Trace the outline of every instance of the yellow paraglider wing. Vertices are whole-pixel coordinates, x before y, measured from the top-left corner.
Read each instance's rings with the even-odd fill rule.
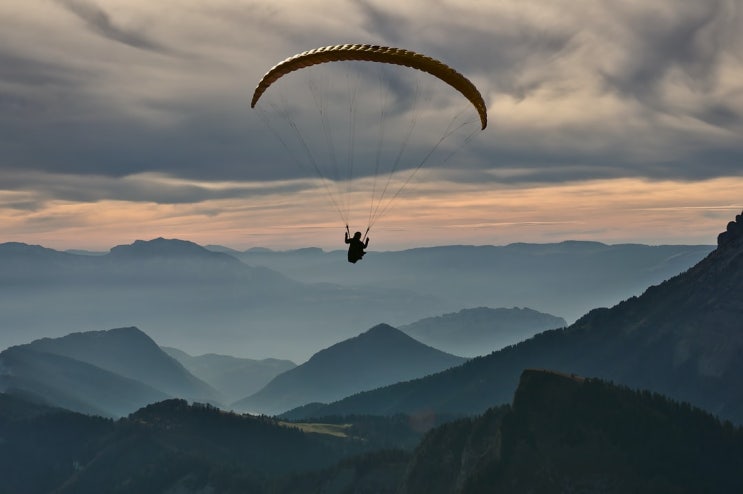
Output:
[[[408,50],[398,48],[360,44],[348,44],[323,47],[301,53],[284,60],[269,70],[260,81],[254,92],[251,103],[251,107],[255,107],[262,94],[276,81],[286,74],[310,66],[329,62],[342,61],[367,61],[407,66],[431,74],[448,84],[459,92],[472,103],[479,115],[482,129],[487,127],[487,111],[485,103],[480,93],[471,81],[455,70],[442,62],[427,56]]]

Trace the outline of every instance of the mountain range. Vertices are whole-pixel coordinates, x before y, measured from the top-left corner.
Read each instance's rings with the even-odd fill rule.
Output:
[[[135,326],[145,330],[162,345],[179,348],[193,355],[214,353],[262,359],[270,357],[302,362],[318,351],[383,321],[397,328],[424,318],[476,307],[525,307],[559,316],[571,322],[591,308],[611,305],[690,267],[710,251],[712,246],[671,246],[607,245],[590,242],[566,242],[558,244],[514,244],[507,246],[451,246],[392,252],[371,252],[363,263],[348,264],[342,251],[327,252],[317,249],[276,252],[260,249],[214,252],[188,241],[161,238],[113,247],[109,253],[64,252],[15,242],[0,245],[0,348],[26,343],[32,339],[61,336],[78,331]]]
[[[738,423],[743,423],[743,388],[739,385],[743,378],[743,338],[743,215],[739,215],[718,238],[718,247],[695,266],[680,274],[610,308],[595,309],[568,327],[544,332],[527,340],[434,375],[358,394],[322,407],[307,407],[284,414],[292,418],[360,413],[382,414],[411,413],[422,410],[453,413],[480,413],[489,407],[508,402],[517,385],[519,376],[524,368],[544,368],[613,380],[633,387],[649,389],[695,405]]]
[[[0,327],[5,328],[0,337],[0,347],[24,343],[33,338],[64,335],[85,328],[93,329],[134,326],[143,328],[165,346],[180,346],[179,342],[188,342],[188,347],[182,349],[191,353],[233,353],[238,346],[242,355],[254,355],[261,358],[282,357],[303,361],[318,350],[354,334],[349,328],[370,327],[377,323],[380,309],[393,319],[410,317],[414,320],[434,312],[437,302],[431,297],[391,287],[385,290],[345,287],[336,285],[298,282],[268,268],[248,265],[227,254],[210,251],[191,242],[159,238],[115,247],[105,255],[79,255],[18,243],[0,244]]]
[[[467,359],[448,354],[422,344],[389,325],[379,325],[358,336],[345,340],[319,352],[301,366],[275,358],[258,361],[218,355],[191,356],[178,349],[160,347],[142,331],[135,327],[75,333],[58,338],[44,338],[0,352],[0,392],[24,396],[37,402],[85,413],[111,417],[122,417],[145,405],[168,398],[181,398],[225,407],[234,401],[230,408],[257,413],[273,414],[315,401],[330,401],[364,390],[425,375],[460,364]]]
[[[364,261],[353,266],[353,275],[349,274],[349,263],[337,262],[346,256],[342,251],[324,252],[316,247],[285,251],[252,248],[242,252],[214,246],[209,248],[230,254],[253,266],[263,266],[280,272],[295,280],[306,282],[326,282],[345,286],[384,289],[392,287],[430,296],[440,301],[437,310],[430,314],[405,320],[386,318],[396,328],[424,317],[473,307],[527,307],[562,317],[571,323],[593,308],[611,306],[630,296],[639,294],[649,286],[663,281],[694,265],[715,248],[710,245],[660,245],[620,244],[612,245],[587,241],[567,241],[558,243],[537,244],[517,243],[503,246],[481,245],[458,245],[418,248],[399,251],[376,251],[372,248]]]
[[[306,362],[277,376],[258,392],[231,405],[232,409],[254,413],[275,414],[313,402],[333,401],[358,392],[434,373],[464,363],[466,359],[443,352],[425,345],[387,324],[380,324],[359,335],[336,344],[315,354]]]
[[[168,357],[156,343],[142,331],[133,327],[107,330],[73,333],[60,338],[42,338],[23,346],[26,348],[41,353],[60,355],[91,364],[108,371],[113,372],[127,378],[145,382],[169,395],[205,401],[213,400],[217,398],[214,388],[196,378],[174,359]]]

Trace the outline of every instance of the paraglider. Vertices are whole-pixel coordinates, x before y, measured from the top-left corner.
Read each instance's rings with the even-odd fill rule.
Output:
[[[358,232],[351,238],[349,227],[351,211],[357,211],[360,203],[368,202],[367,232],[409,185],[417,171],[427,164],[443,165],[477,132],[485,129],[488,123],[487,108],[480,92],[469,79],[441,61],[413,51],[392,47],[363,44],[347,44],[321,47],[294,55],[278,63],[261,78],[252,95],[251,107],[259,110],[264,122],[299,167],[319,178],[326,193],[346,228],[345,243],[349,244],[348,261],[354,263],[363,258],[369,239]],[[311,72],[307,82],[291,83],[296,77],[288,74]],[[346,71],[343,75],[322,67],[344,66]],[[364,191],[371,196],[367,201],[358,199]],[[451,108],[446,119],[438,117]],[[271,88],[284,85],[284,92]]]
[[[352,238],[349,235],[350,231],[346,225],[345,239],[345,243],[349,245],[347,258],[350,263],[355,263],[363,258],[365,254],[365,250],[368,246],[370,240],[367,236],[362,242],[361,236],[361,232],[357,231]]]

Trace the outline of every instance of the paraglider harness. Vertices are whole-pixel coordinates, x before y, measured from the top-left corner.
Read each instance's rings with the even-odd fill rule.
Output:
[[[356,264],[355,263],[362,259],[366,252],[363,250],[368,246],[369,238],[367,237],[369,230],[369,226],[365,232],[362,239],[357,239],[355,234],[352,238],[347,224],[346,226],[346,234],[345,243],[349,244],[348,255],[348,262]]]

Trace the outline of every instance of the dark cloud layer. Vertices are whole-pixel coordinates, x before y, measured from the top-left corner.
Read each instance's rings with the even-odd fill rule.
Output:
[[[737,16],[735,4],[721,0],[717,1],[688,3],[670,12],[649,8],[638,11],[615,11],[619,22],[627,28],[626,41],[630,43],[632,56],[607,77],[612,86],[627,94],[641,97],[646,93],[654,94],[662,90],[662,82],[670,71],[677,69],[687,76],[686,81],[700,91],[714,87],[716,71],[730,36],[736,33],[727,32],[726,20],[729,15]]]
[[[152,171],[193,181],[261,181],[309,177],[307,172],[292,166],[248,103],[249,94],[259,77],[284,55],[325,44],[350,41],[352,32],[363,33],[364,41],[403,46],[440,58],[474,79],[490,105],[492,126],[476,138],[457,163],[462,171],[449,177],[469,183],[472,176],[507,183],[559,182],[624,176],[689,180],[742,175],[743,143],[734,136],[743,134],[743,44],[739,28],[743,18],[739,1],[634,3],[531,2],[471,7],[466,3],[421,3],[421,16],[372,0],[342,6],[348,25],[318,29],[302,21],[302,11],[272,4],[254,14],[231,5],[222,8],[240,13],[232,18],[191,19],[182,26],[164,23],[157,34],[142,26],[157,24],[157,13],[143,4],[133,8],[151,24],[133,22],[105,4],[82,0],[56,0],[57,9],[50,9],[49,16],[67,14],[68,38],[57,33],[49,44],[80,46],[80,31],[96,33],[100,42],[84,54],[69,50],[67,57],[24,43],[19,29],[34,30],[42,38],[44,26],[31,23],[6,33],[0,51],[0,173],[32,172],[22,184],[4,180],[0,189],[41,189],[40,196],[90,202],[106,198],[169,203],[195,202],[247,193],[239,188],[216,191],[194,186],[171,186],[124,182],[119,190],[107,180],[97,188],[76,190],[76,182],[87,175],[115,179]],[[72,176],[70,183],[32,182],[34,176]],[[108,55],[113,45],[129,50],[113,62]],[[497,171],[518,166],[525,172],[505,178]],[[280,47],[254,40],[282,40]],[[195,57],[164,56],[194,51]],[[600,109],[610,115],[602,120],[595,117]]]
[[[147,34],[136,29],[128,28],[119,25],[105,10],[95,3],[82,0],[55,0],[56,2],[81,19],[90,30],[110,40],[140,49],[158,52],[165,52],[169,51],[162,45],[154,40]]]

